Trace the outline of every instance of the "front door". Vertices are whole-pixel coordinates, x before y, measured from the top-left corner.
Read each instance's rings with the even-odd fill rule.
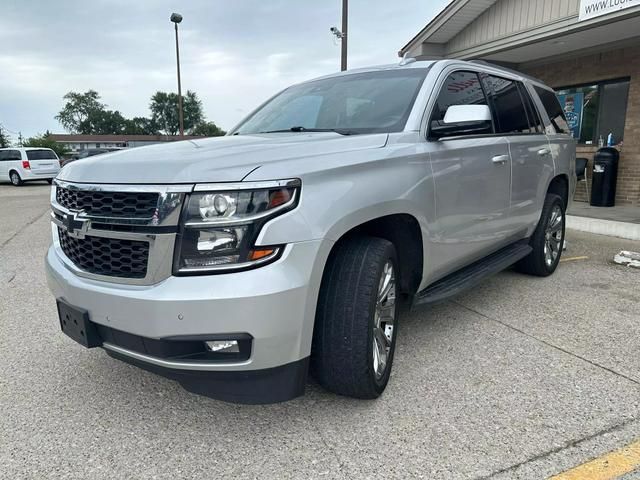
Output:
[[[511,166],[508,140],[503,136],[489,134],[451,137],[432,142],[430,155],[435,187],[436,220],[432,234],[433,254],[429,260],[434,270],[435,277],[441,277],[498,249],[509,241],[508,219],[510,203]],[[436,104],[430,117],[430,121],[443,119],[448,107],[454,105],[487,105],[487,99],[476,72],[468,71],[456,71],[448,74],[440,89]]]

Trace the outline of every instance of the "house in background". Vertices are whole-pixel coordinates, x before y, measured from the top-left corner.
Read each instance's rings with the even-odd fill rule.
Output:
[[[484,60],[512,68],[538,78],[555,89],[566,112],[574,136],[578,141],[578,156],[593,158],[600,142],[606,143],[610,133],[613,145],[620,151],[620,159],[616,201],[621,204],[640,205],[640,0],[611,1],[599,0],[453,0],[399,51],[399,55],[425,59],[449,58],[469,60],[474,59]],[[586,200],[584,184],[580,183],[575,199]]]
[[[156,135],[93,135],[71,134],[50,134],[49,138],[65,146],[69,152],[77,153],[87,149],[112,148],[129,148],[154,144],[168,142],[183,140],[203,138],[199,136],[190,136],[186,135],[182,138],[178,136]]]

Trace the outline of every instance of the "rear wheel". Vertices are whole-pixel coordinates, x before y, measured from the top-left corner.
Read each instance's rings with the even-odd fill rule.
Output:
[[[516,267],[520,272],[538,276],[547,276],[552,274],[556,269],[561,257],[565,231],[565,211],[564,202],[560,196],[553,194],[547,194],[539,223],[530,239],[530,245],[533,249],[529,255],[517,263]]]
[[[395,349],[397,333],[397,319],[398,273],[396,252],[393,244],[385,239],[370,237],[356,237],[346,240],[337,246],[327,264],[319,296],[315,323],[311,363],[312,373],[323,387],[338,394],[367,399],[376,398],[383,392],[389,380]]]
[[[10,179],[11,183],[15,186],[20,186],[24,183],[23,182],[19,174],[15,171],[11,171],[10,174]]]

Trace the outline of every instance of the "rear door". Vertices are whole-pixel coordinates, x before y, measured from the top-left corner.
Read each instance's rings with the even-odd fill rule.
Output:
[[[570,130],[567,124],[564,112],[554,92],[550,89],[535,85],[529,84],[528,86],[534,102],[542,116],[545,123],[547,136],[554,161],[555,173],[568,173],[569,177],[569,199],[573,198],[576,184],[575,164],[576,150],[576,140],[570,134]]]
[[[430,142],[430,155],[435,187],[436,220],[432,237],[432,246],[434,253],[429,260],[434,268],[434,276],[439,277],[470,263],[498,249],[506,243],[509,232],[506,227],[510,201],[511,168],[508,143],[504,136],[490,132],[482,135],[468,135],[445,138]],[[439,93],[430,113],[430,122],[443,119],[448,107],[454,105],[487,105],[488,101],[477,71],[444,71],[443,78],[436,89]]]
[[[26,151],[26,155],[29,162],[32,173],[36,175],[56,175],[60,168],[58,157],[52,149],[30,149]]]
[[[490,94],[498,131],[506,136],[512,161],[512,178],[509,220],[509,228],[516,234],[526,235],[531,226],[535,226],[539,219],[547,185],[554,172],[552,155],[542,123],[523,84],[518,81],[489,74],[484,79]]]

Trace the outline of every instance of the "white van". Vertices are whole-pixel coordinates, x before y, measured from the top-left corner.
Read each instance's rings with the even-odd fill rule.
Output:
[[[11,182],[14,186],[21,186],[25,181],[46,180],[50,185],[60,170],[60,162],[58,157],[54,151],[48,148],[30,147],[20,147],[18,148],[4,148],[0,149],[0,181],[7,180]]]

